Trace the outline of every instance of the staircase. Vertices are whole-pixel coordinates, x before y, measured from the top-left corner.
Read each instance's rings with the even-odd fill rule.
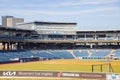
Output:
[[[73,50],[68,50],[66,51],[70,52],[72,56],[76,59],[79,59],[74,55]]]

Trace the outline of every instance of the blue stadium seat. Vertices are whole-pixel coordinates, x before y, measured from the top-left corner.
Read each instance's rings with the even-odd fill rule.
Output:
[[[78,50],[74,50],[73,52],[76,57],[88,57],[88,53],[87,50],[80,50],[82,51]]]
[[[92,51],[91,57],[101,57],[102,58],[108,55],[108,53],[109,55],[111,50],[92,50],[91,53]]]
[[[106,50],[108,49],[101,50],[103,49],[99,50],[101,49],[97,50],[93,49],[94,50],[73,50],[73,54],[72,54],[66,50],[19,50],[7,51],[3,51],[5,50],[0,51],[0,62],[4,62],[8,61],[19,60],[21,58],[28,58],[37,57],[47,59],[59,59],[63,58],[66,59],[70,59],[74,58],[73,55],[77,57],[82,57],[87,59],[89,58],[93,59],[92,58],[96,59],[94,58],[98,59],[99,58],[104,58],[106,56],[110,54],[111,50],[111,49]],[[116,49],[113,53],[115,58],[116,57],[120,57],[120,49],[119,49],[117,51]]]
[[[120,50],[119,49],[113,52],[114,57],[120,57]]]
[[[57,58],[55,56],[51,54],[47,51],[42,51],[34,50],[36,51],[32,51],[33,55],[33,57],[42,57],[48,59],[52,59]]]
[[[53,55],[57,56],[57,57],[66,59],[70,58],[74,58],[71,53],[66,50],[55,50],[51,51]]]
[[[73,58],[73,57],[70,53],[65,50],[33,50],[29,51],[23,50],[24,51],[17,50],[13,50],[15,51],[0,51],[0,62],[3,62],[10,61],[18,59],[19,60],[21,58],[28,58],[37,57],[47,59],[53,59],[68,58]]]

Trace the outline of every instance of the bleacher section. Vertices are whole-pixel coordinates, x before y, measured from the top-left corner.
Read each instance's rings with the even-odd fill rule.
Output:
[[[14,51],[0,51],[0,62],[5,62],[10,61],[19,60],[23,58],[32,58],[39,57],[39,59],[61,59],[61,58],[65,59],[70,58],[74,58],[68,51],[64,50],[32,50],[28,51],[24,50],[22,51],[16,50]]]
[[[120,58],[120,50],[117,50],[113,52],[113,56],[116,57]]]
[[[12,51],[0,51],[0,62],[4,62],[9,61],[19,60],[21,58],[30,58],[31,56],[31,55],[30,51],[21,51],[16,50]]]
[[[109,54],[110,54],[110,51],[112,50],[93,50],[92,49],[91,54],[92,52],[91,57],[96,58],[103,58]]]
[[[66,50],[55,50],[50,52],[52,53],[52,54],[59,57],[60,58],[68,59],[71,58],[75,58],[71,55],[73,54],[69,54],[71,53]]]
[[[49,59],[53,59],[60,58],[56,56],[49,53],[49,51],[43,51],[45,50],[41,51],[36,50],[34,51],[35,50],[31,51],[32,53],[32,57],[37,57]]]
[[[31,60],[28,58],[36,58],[36,56],[39,60],[50,59],[48,60],[53,59],[71,59],[75,58],[86,59],[102,59],[109,55],[113,54],[113,57],[118,58],[120,58],[120,49],[119,49],[112,51],[112,49],[106,49],[104,50],[100,49],[98,50],[93,49],[89,50],[74,50],[70,52],[69,50],[21,50],[7,51],[3,51],[5,50],[0,51],[0,62],[14,61],[18,60],[16,61],[20,61],[22,59],[27,59],[27,61]]]
[[[110,54],[111,49],[107,50],[100,50],[102,49],[98,50],[93,49],[91,50],[74,50],[73,52],[75,56],[81,59],[101,59],[108,55],[109,54]]]
[[[82,58],[85,57],[83,58],[88,57],[89,54],[88,54],[87,50],[74,50],[73,53],[76,57],[81,58]]]

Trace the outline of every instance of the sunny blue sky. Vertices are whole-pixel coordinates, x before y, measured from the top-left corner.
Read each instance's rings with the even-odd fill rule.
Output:
[[[74,22],[78,23],[77,28],[79,30],[120,30],[120,0],[0,0],[0,17],[2,16],[9,15],[17,17],[25,18],[25,22],[37,21],[41,21],[62,22]],[[1,23],[1,19],[0,21]]]

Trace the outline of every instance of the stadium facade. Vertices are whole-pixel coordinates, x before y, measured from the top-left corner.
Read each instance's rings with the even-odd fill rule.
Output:
[[[77,23],[72,23],[54,22],[46,22],[34,21],[36,22],[24,23],[17,24],[17,26],[15,27],[11,27],[1,26],[0,29],[0,34],[1,50],[5,50],[24,49],[91,49],[93,48],[98,49],[105,49],[103,48],[115,49],[120,48],[120,30],[102,31],[77,31],[76,28]],[[7,22],[8,24],[7,20],[4,22]]]
[[[27,61],[35,60],[39,60],[39,59],[35,57],[50,59],[69,58],[83,58],[85,59],[90,58],[94,58],[92,57],[99,59],[109,56],[113,55],[117,55],[115,56],[120,59],[119,48],[120,50],[120,30],[102,31],[77,31],[76,29],[77,23],[53,22],[48,22],[34,21],[36,22],[14,24],[16,25],[15,27],[11,27],[1,26],[0,29],[0,52],[1,57],[0,62],[9,61],[14,61],[17,57],[17,62],[18,60],[20,61],[25,59]],[[18,51],[20,50],[26,50],[24,51]],[[98,49],[99,49],[99,51],[95,50]],[[78,50],[79,51],[74,51],[74,50]],[[13,54],[8,54],[8,53],[12,53]],[[4,55],[2,54],[1,53],[4,53]],[[107,50],[102,50],[105,49]],[[33,50],[35,51],[30,51]],[[20,53],[22,54],[17,54]]]

